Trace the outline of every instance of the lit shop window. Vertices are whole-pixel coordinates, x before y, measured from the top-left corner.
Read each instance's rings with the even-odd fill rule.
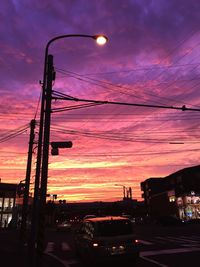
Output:
[[[10,198],[10,208],[13,208],[14,204],[14,198]]]
[[[193,204],[199,204],[200,202],[200,198],[195,196],[196,197],[192,197],[191,202]]]
[[[175,202],[175,196],[170,196],[169,198],[169,202]]]
[[[4,201],[4,210],[8,209],[9,205],[9,198],[5,198]]]
[[[190,197],[187,197],[187,203],[190,204],[199,204],[200,202],[200,197],[198,196],[194,196]]]
[[[2,219],[1,226],[5,228],[7,228],[12,218],[12,214],[3,214]]]
[[[2,210],[3,202],[3,198],[0,198],[0,210]]]
[[[14,203],[14,199],[12,198],[5,198],[4,201],[4,211],[7,211],[13,208]]]

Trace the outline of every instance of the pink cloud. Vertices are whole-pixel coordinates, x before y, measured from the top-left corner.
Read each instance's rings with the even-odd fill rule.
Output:
[[[147,1],[91,1],[36,1],[3,1],[0,16],[2,22],[0,26],[1,41],[0,118],[0,139],[10,132],[30,123],[36,113],[38,122],[40,107],[36,110],[41,89],[39,82],[43,76],[45,46],[50,39],[61,34],[79,33],[88,34],[104,33],[109,37],[109,41],[105,47],[97,47],[93,40],[78,38],[70,38],[58,41],[51,45],[49,52],[53,54],[57,74],[53,89],[79,98],[135,103],[175,106],[199,107],[199,30],[200,20],[198,10],[198,0],[182,1],[161,1],[157,2]],[[199,164],[198,148],[199,112],[166,110],[112,105],[104,105],[95,107],[67,111],[62,113],[52,114],[51,140],[71,140],[74,148],[61,151],[58,157],[50,157],[48,190],[59,194],[70,201],[117,200],[121,198],[123,192],[113,184],[118,183],[133,187],[134,198],[141,199],[140,182],[150,177],[164,176],[184,167]],[[29,130],[13,139],[1,143],[0,154],[0,173],[2,181],[15,182],[25,176],[29,134]],[[53,107],[69,106],[80,104],[71,101],[52,102]],[[168,141],[184,141],[182,146],[170,145]],[[33,163],[32,177],[36,169]],[[38,124],[35,131],[38,132]]]

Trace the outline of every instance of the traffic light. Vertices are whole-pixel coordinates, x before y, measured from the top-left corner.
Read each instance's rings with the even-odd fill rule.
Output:
[[[64,141],[62,142],[51,142],[51,148],[52,146],[51,154],[54,155],[59,155],[59,148],[71,148],[73,144],[71,141]]]
[[[71,148],[73,144],[72,143],[71,141],[65,141],[63,142],[51,142],[51,145],[53,149],[56,148]]]
[[[51,153],[51,155],[59,155],[59,151],[58,148],[52,148]]]

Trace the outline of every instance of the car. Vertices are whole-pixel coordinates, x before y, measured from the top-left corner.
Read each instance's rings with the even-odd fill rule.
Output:
[[[196,218],[192,218],[194,219],[190,219],[186,221],[185,220],[185,224],[200,224],[200,219]]]
[[[156,223],[164,226],[179,226],[183,225],[183,221],[181,219],[171,216],[161,216],[156,218]]]
[[[106,262],[123,260],[131,262],[131,263],[136,262],[139,257],[139,245],[137,240],[133,229],[133,225],[130,220],[124,217],[120,216],[107,216],[103,217],[98,217],[85,219],[81,224],[79,229],[75,232],[75,249],[77,254],[84,260],[89,263],[99,263]]]
[[[72,226],[70,222],[66,221],[62,221],[64,222],[61,222],[56,225],[56,229],[58,232],[65,231],[70,231]]]
[[[73,224],[77,224],[82,220],[77,216],[73,217],[70,218],[70,223]]]
[[[95,218],[97,216],[95,215],[91,215],[93,214],[89,215],[85,215],[83,218],[83,220],[91,218]]]
[[[136,221],[134,217],[130,215],[126,214],[122,214],[122,217],[129,219],[132,223],[135,223]]]

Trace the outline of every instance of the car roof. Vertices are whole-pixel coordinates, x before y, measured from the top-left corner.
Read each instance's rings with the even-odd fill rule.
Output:
[[[120,216],[105,216],[103,217],[88,218],[83,221],[97,222],[110,221],[124,220],[127,221],[128,219],[124,217]]]
[[[93,218],[97,216],[95,215],[91,215],[93,214],[89,215],[86,215],[82,218],[84,219]]]

